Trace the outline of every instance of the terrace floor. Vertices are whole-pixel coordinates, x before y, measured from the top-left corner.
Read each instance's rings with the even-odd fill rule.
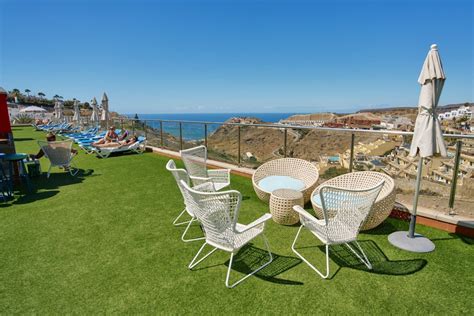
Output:
[[[38,192],[30,195],[17,194],[15,200],[0,204],[0,314],[21,313],[170,313],[181,314],[292,313],[449,314],[472,313],[474,309],[472,295],[474,280],[472,261],[474,257],[474,240],[420,225],[416,229],[436,243],[435,253],[415,254],[396,249],[387,242],[387,235],[395,230],[407,229],[409,223],[390,218],[380,227],[360,235],[359,239],[374,267],[370,272],[342,247],[335,247],[331,253],[331,279],[323,280],[293,254],[290,247],[297,229],[269,222],[265,231],[276,259],[273,263],[231,290],[225,288],[224,281],[229,257],[227,253],[217,251],[193,271],[187,270],[187,265],[199,248],[200,242],[184,243],[179,240],[184,227],[174,227],[171,223],[184,206],[173,178],[165,169],[166,158],[155,154],[125,155],[102,159],[80,153],[75,160],[81,171],[75,178],[57,169],[48,181],[44,175],[32,181]],[[268,210],[268,206],[257,199],[249,179],[234,175],[231,188],[241,191],[244,198],[239,222],[248,223]],[[17,152],[35,153],[38,149],[35,140],[44,138],[44,133],[16,127],[14,131]],[[241,251],[241,260],[233,272],[235,278],[262,257],[263,244],[259,241]],[[313,236],[306,232],[300,242],[301,251],[320,266],[324,264],[324,250]],[[48,162],[42,158],[43,171],[47,170]],[[196,225],[190,233],[201,234]]]

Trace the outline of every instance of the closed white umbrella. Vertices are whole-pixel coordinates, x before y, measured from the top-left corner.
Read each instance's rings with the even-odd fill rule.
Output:
[[[91,122],[96,123],[99,121],[99,115],[98,111],[97,102],[96,98],[94,97],[91,103],[92,107]]]
[[[101,117],[101,121],[105,121],[106,123],[106,128],[108,128],[109,114],[108,102],[108,98],[105,92],[104,92],[101,103],[102,110]]]
[[[74,103],[74,115],[72,119],[73,121],[78,122],[80,119],[79,101],[80,100],[75,100]]]
[[[418,81],[421,85],[421,89],[419,99],[419,109],[417,118],[415,124],[413,139],[410,150],[410,155],[413,156],[419,155],[414,201],[409,230],[408,232],[404,231],[396,232],[389,235],[389,241],[394,245],[402,249],[414,252],[429,252],[435,250],[435,245],[428,239],[418,234],[415,234],[416,216],[420,186],[422,178],[422,170],[424,158],[433,156],[438,154],[444,157],[447,155],[446,148],[442,134],[440,123],[436,111],[440,96],[446,79],[438,51],[437,45],[433,43],[424,63]]]
[[[58,99],[57,103],[58,107],[56,111],[56,117],[58,120],[62,120],[63,118],[63,109],[64,107],[62,101],[59,101]]]
[[[54,110],[54,116],[57,120],[58,119],[59,113],[59,100],[56,99],[55,101]]]

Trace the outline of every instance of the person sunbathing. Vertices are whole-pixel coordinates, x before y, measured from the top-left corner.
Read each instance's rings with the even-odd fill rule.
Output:
[[[101,144],[97,144],[95,145],[93,144],[91,145],[97,148],[120,148],[128,146],[138,142],[138,137],[134,135],[130,139],[114,142],[107,143]]]
[[[94,146],[106,144],[110,143],[115,142],[118,140],[118,136],[115,131],[115,127],[111,126],[104,137],[97,141],[91,144]]]

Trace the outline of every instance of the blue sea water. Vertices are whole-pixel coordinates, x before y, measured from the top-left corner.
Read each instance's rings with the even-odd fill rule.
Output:
[[[159,129],[159,122],[154,120],[168,120],[189,121],[224,122],[233,117],[255,117],[267,123],[274,123],[297,113],[190,113],[186,114],[138,114],[139,119],[146,122],[148,126]],[[204,138],[204,128],[203,124],[187,123],[182,124],[183,135],[183,139],[188,140],[196,140]],[[163,127],[164,131],[173,135],[179,138],[179,124],[171,122],[164,122]],[[209,124],[208,127],[208,136],[219,127],[219,125]],[[133,118],[136,114],[128,114],[127,116]]]

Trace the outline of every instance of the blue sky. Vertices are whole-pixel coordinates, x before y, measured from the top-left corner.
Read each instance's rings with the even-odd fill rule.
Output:
[[[439,103],[443,104],[472,101],[474,88],[473,35],[473,2],[468,0],[356,1],[196,1],[116,1],[0,0],[0,85],[9,90],[15,88],[44,92],[49,96],[56,94],[88,102],[94,95],[99,99],[104,91],[108,93],[112,110],[124,113],[235,112],[291,112],[346,111],[370,107],[416,105],[419,91],[417,78],[430,44],[438,43],[448,80]]]

